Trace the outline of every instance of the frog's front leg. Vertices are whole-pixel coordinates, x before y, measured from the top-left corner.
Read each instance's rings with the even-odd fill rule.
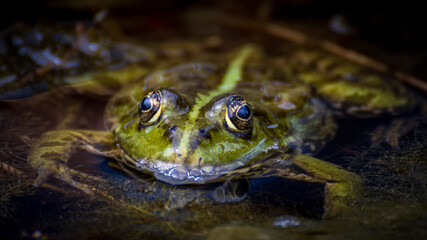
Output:
[[[344,170],[340,166],[306,155],[297,155],[293,157],[292,162],[297,166],[305,171],[307,175],[325,181],[325,212],[324,217],[331,217],[343,212],[350,207],[351,203],[359,197],[362,185],[362,179],[357,174]]]
[[[85,130],[56,130],[44,133],[41,137],[32,147],[27,159],[30,166],[34,169],[38,171],[38,176],[34,184],[36,187],[42,184],[51,176],[64,181],[88,194],[93,194],[93,188],[92,188],[86,184],[76,181],[72,176],[79,176],[85,178],[95,178],[81,172],[71,169],[67,166],[67,162],[73,151],[77,148],[83,149],[94,154],[110,157],[116,157],[121,153],[115,144],[114,137],[110,132]]]

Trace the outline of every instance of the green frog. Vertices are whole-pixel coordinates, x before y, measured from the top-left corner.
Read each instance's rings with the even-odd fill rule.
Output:
[[[357,174],[347,171],[340,166],[312,157],[335,136],[338,127],[336,121],[339,116],[371,117],[385,114],[396,115],[411,111],[416,105],[416,101],[403,86],[367,69],[319,51],[298,50],[288,56],[270,56],[258,47],[250,44],[226,53],[195,56],[185,63],[172,61],[151,68],[135,66],[128,70],[121,70],[112,74],[118,79],[126,78],[120,89],[110,99],[106,107],[104,119],[107,131],[60,129],[47,132],[34,144],[28,157],[28,163],[39,173],[34,185],[40,185],[50,177],[63,181],[89,194],[93,194],[95,188],[78,180],[91,176],[68,167],[67,162],[72,152],[77,148],[116,160],[134,171],[152,174],[157,180],[174,185],[198,185],[243,178],[280,177],[303,181],[325,183],[325,210],[327,215],[333,215],[351,206],[351,202],[359,196],[363,181]],[[95,91],[103,84],[99,83],[77,84],[73,88]]]

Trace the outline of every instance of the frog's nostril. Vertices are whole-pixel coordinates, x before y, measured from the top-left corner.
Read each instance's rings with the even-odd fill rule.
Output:
[[[199,135],[201,138],[205,138],[210,139],[211,137],[211,135],[209,131],[205,129],[201,128],[203,129],[199,129]]]
[[[164,133],[165,138],[166,137],[173,138],[175,134],[177,127],[178,126],[173,126],[169,127]]]

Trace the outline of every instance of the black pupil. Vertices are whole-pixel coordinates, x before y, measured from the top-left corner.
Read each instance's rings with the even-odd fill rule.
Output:
[[[151,101],[149,97],[146,97],[141,101],[140,110],[145,111],[149,110],[151,107]]]
[[[239,110],[238,109],[237,115],[239,118],[244,119],[249,119],[249,118],[251,114],[251,110],[249,106],[247,105],[242,106]]]

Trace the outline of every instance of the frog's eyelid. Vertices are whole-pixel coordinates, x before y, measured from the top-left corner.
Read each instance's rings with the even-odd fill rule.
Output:
[[[236,132],[239,132],[240,130],[236,128],[236,125],[235,127],[234,122],[233,124],[227,115],[225,118],[227,124],[230,129]]]
[[[158,109],[156,113],[151,118],[147,123],[148,124],[152,124],[158,121],[160,117],[162,111],[160,110],[162,109]]]

